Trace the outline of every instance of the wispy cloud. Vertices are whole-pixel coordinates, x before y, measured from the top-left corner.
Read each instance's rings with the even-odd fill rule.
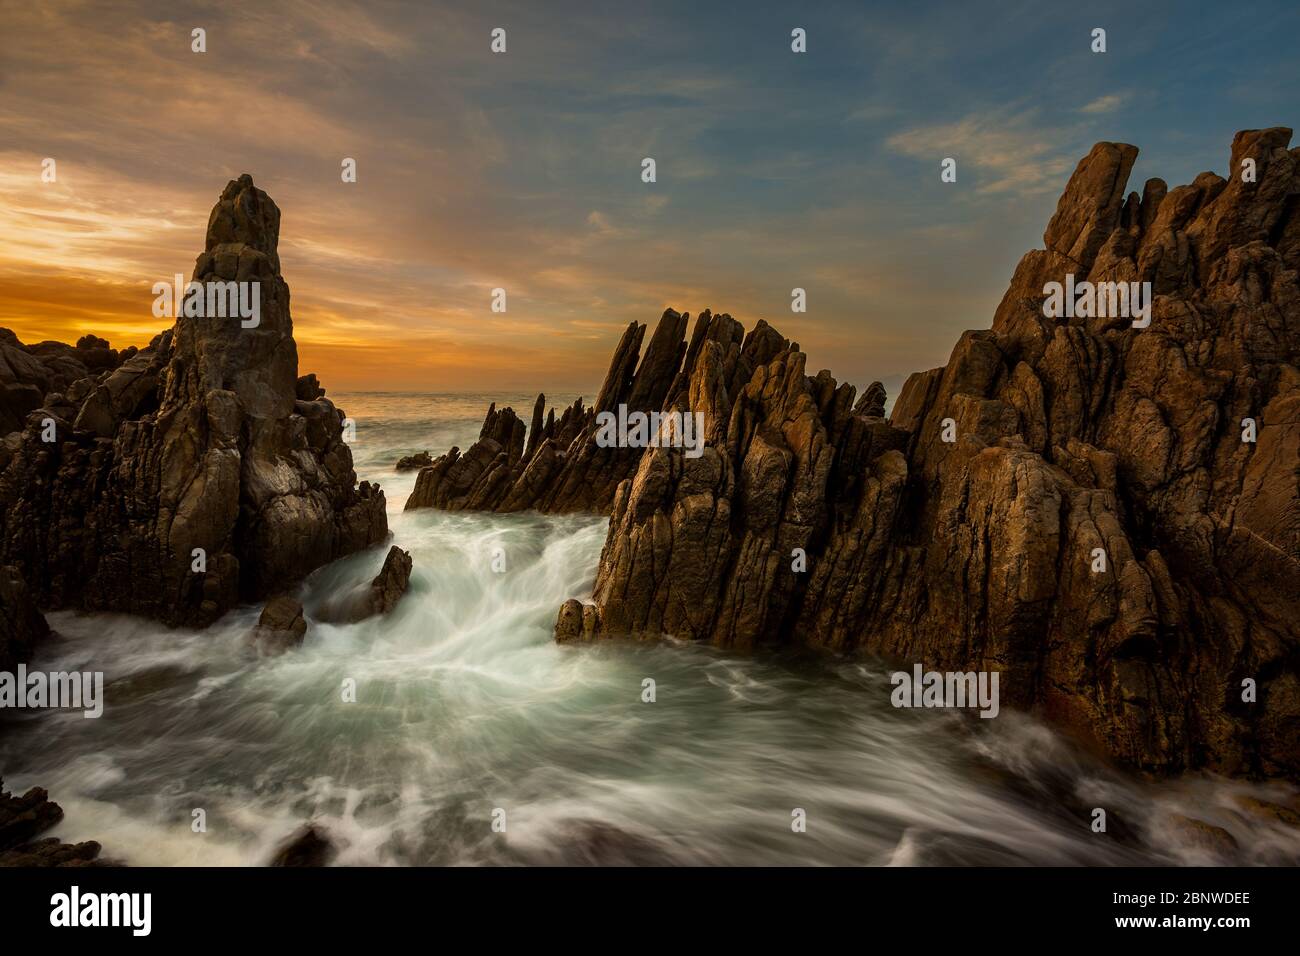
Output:
[[[1061,136],[1037,123],[1036,111],[1032,109],[1018,114],[988,113],[968,116],[954,122],[918,127],[894,134],[886,142],[891,149],[913,158],[931,160],[937,172],[941,158],[956,158],[959,172],[973,170],[978,177],[976,191],[980,195],[1031,197],[1060,190],[1062,177],[1072,166],[1071,158],[1063,152]]]
[[[1127,98],[1125,94],[1109,94],[1094,99],[1079,109],[1080,113],[1093,115],[1114,112],[1124,103]]]
[[[208,211],[227,179],[248,171],[282,208],[281,259],[292,293],[300,362],[334,389],[351,386],[467,388],[601,378],[615,337],[628,320],[653,321],[664,308],[727,310],[748,324],[765,317],[841,377],[864,382],[942,363],[960,329],[986,324],[1018,256],[1036,240],[1073,165],[1096,138],[1125,138],[1143,147],[1154,176],[1194,146],[1222,155],[1224,118],[1246,111],[1236,91],[1254,83],[1249,124],[1260,125],[1293,84],[1296,68],[1278,10],[1234,24],[1237,40],[1172,17],[1159,1],[1125,13],[1135,37],[1160,37],[1135,57],[1064,54],[1056,41],[1075,30],[1068,17],[1021,2],[996,14],[960,3],[871,8],[834,0],[808,13],[809,54],[790,52],[788,5],[755,0],[740,20],[726,6],[676,0],[603,12],[577,0],[358,4],[341,0],[232,1],[185,14],[164,0],[108,5],[55,0],[5,6],[0,55],[0,320],[28,339],[104,334],[117,344],[144,344],[157,329],[148,307],[151,282],[190,268],[202,245]],[[1175,74],[1197,94],[1174,117],[1160,92]],[[939,159],[958,159],[959,187],[939,185]],[[489,30],[508,28],[509,54],[490,54]],[[790,313],[790,288],[808,289],[810,312]],[[490,288],[506,287],[510,312],[490,313]],[[58,183],[40,183],[40,159],[57,158]],[[190,52],[190,29],[207,28],[208,54]],[[342,157],[358,160],[358,182],[340,182]],[[658,183],[640,181],[642,157],[656,158]]]

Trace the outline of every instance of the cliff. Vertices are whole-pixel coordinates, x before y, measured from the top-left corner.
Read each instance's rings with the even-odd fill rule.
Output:
[[[988,329],[964,333],[945,366],[911,376],[886,421],[878,384],[855,403],[856,390],[823,371],[808,376],[803,352],[761,321],[747,336],[731,316],[702,313],[685,343],[686,316],[667,311],[638,364],[641,325],[625,332],[596,405],[703,412],[707,445],[698,459],[673,448],[597,448],[593,412],[574,405],[556,425],[526,431],[510,409],[490,411],[480,441],[423,469],[409,507],[609,511],[611,518],[591,603],[566,602],[556,624],[557,640],[670,635],[739,648],[791,642],[951,670],[1000,670],[1003,704],[1036,711],[1130,765],[1165,772],[1204,767],[1227,773],[1300,778],[1300,149],[1289,150],[1290,129],[1239,132],[1232,144],[1228,180],[1209,172],[1172,191],[1157,178],[1126,194],[1135,147],[1101,142],[1079,163],[1044,234],[1044,248],[1024,255]],[[1151,282],[1150,325],[1135,328],[1131,316],[1046,316],[1047,284]]]

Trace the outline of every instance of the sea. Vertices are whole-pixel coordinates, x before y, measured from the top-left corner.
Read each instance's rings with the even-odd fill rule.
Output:
[[[390,614],[347,625],[311,620],[312,608],[377,574],[389,543],[320,568],[296,589],[310,622],[303,646],[279,657],[258,657],[246,640],[261,608],[241,606],[205,630],[170,629],[136,616],[58,612],[47,615],[56,635],[40,649],[31,669],[105,673],[105,715],[49,710],[0,714],[0,773],[11,792],[42,785],[66,812],[51,836],[102,843],[102,857],[136,865],[262,865],[306,821],[323,828],[338,848],[336,865],[960,865],[1281,864],[1300,862],[1300,830],[1250,810],[1253,800],[1291,804],[1295,789],[1198,775],[1158,781],[1112,766],[1028,715],[1004,707],[992,721],[959,711],[892,708],[887,667],[871,660],[764,650],[746,655],[669,639],[558,646],[551,630],[563,600],[590,596],[608,521],[602,517],[403,512],[416,475],[393,468],[401,455],[473,444],[489,402],[513,406],[527,422],[535,395],[363,393],[330,396],[357,422],[353,453],[358,475],[385,488],[393,542],[412,553],[410,590]]]

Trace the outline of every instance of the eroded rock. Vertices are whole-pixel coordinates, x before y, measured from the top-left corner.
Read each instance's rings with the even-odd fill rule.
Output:
[[[631,325],[617,347],[595,409],[635,400],[647,408],[704,413],[707,445],[697,459],[671,448],[597,449],[586,416],[565,443],[545,434],[525,444],[514,412],[491,410],[479,442],[422,470],[410,507],[592,510],[611,514],[591,602],[566,601],[556,621],[557,640],[669,635],[737,648],[794,642],[948,670],[999,670],[1003,704],[1035,711],[1133,766],[1167,772],[1206,767],[1223,773],[1300,778],[1300,285],[1300,150],[1288,149],[1290,129],[1239,133],[1231,150],[1231,180],[1208,173],[1175,190],[1156,179],[1126,196],[1126,180],[1138,151],[1125,144],[1100,143],[1077,165],[1038,249],[1022,258],[988,330],[964,333],[945,366],[911,376],[886,421],[882,391],[872,384],[861,401],[826,371],[808,375],[803,352],[761,321],[747,336],[731,316],[702,314],[686,344],[684,316],[668,311],[639,361],[645,327]],[[1045,285],[1090,282],[1151,282],[1151,325],[1136,329],[1125,316],[1047,317]],[[1243,157],[1256,159],[1258,182],[1244,183],[1236,173]]]
[[[0,443],[0,563],[17,566],[41,606],[132,612],[176,624],[205,626],[236,604],[261,600],[284,589],[324,563],[375,544],[388,534],[382,490],[357,479],[342,431],[343,414],[327,399],[312,374],[299,377],[287,286],[280,274],[278,251],[280,212],[247,174],[227,184],[209,219],[205,247],[193,269],[193,281],[258,283],[261,322],[246,329],[237,317],[181,317],[140,352],[116,352],[91,335],[74,347],[52,342],[23,347],[10,332],[0,336],[0,431],[17,428]],[[41,441],[48,421],[56,426],[55,442]]]

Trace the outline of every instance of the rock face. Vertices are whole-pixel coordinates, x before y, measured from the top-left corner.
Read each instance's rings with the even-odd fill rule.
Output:
[[[1233,141],[1228,181],[1209,172],[1173,191],[1156,178],[1125,195],[1136,148],[1101,142],[1079,163],[1044,234],[1044,247],[1023,257],[988,330],[964,333],[946,366],[911,376],[886,421],[876,384],[854,405],[854,389],[824,371],[808,376],[801,351],[761,325],[744,340],[729,317],[702,317],[663,405],[705,413],[708,447],[693,461],[677,449],[647,448],[616,488],[592,603],[567,602],[556,621],[558,640],[666,634],[734,647],[786,642],[874,654],[939,670],[1000,670],[1002,703],[1037,712],[1131,765],[1165,773],[1204,767],[1231,774],[1300,778],[1300,160],[1287,129],[1243,131]],[[1149,327],[1134,328],[1130,317],[1046,317],[1047,282],[1065,282],[1150,282],[1154,300]],[[667,356],[681,346],[676,313],[667,315],[655,336]],[[515,474],[517,457],[485,455],[476,446],[465,458]],[[452,481],[453,462],[429,487],[483,488],[485,480]],[[629,376],[626,335],[606,386]],[[528,501],[556,502],[555,482],[536,482]],[[510,496],[468,494],[468,506],[503,506]],[[435,502],[467,507],[465,497],[435,495]],[[1254,159],[1255,180],[1242,180],[1244,159]],[[584,449],[570,444],[564,464]]]
[[[29,661],[36,644],[49,635],[49,628],[44,617],[36,606],[23,578],[15,567],[0,567],[0,672],[14,672],[18,663]]]
[[[312,376],[298,377],[287,286],[281,276],[277,248],[281,213],[246,174],[226,186],[209,219],[205,249],[195,263],[193,282],[256,282],[260,297],[260,323],[246,329],[238,317],[181,316],[142,351],[116,352],[89,336],[73,348],[52,343],[24,347],[7,329],[0,336],[0,427],[9,432],[0,445],[0,563],[18,567],[41,606],[123,611],[157,617],[170,624],[207,625],[236,603],[260,600],[302,577],[318,566],[382,540],[388,534],[382,490],[356,479],[350,450],[342,439],[342,417]]]

